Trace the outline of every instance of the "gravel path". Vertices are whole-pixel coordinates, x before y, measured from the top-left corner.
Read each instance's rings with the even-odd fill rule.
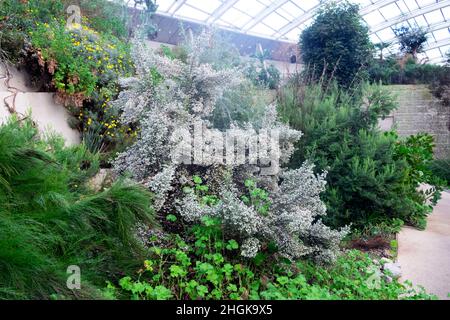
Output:
[[[407,227],[400,232],[398,239],[399,243],[398,260],[402,269],[402,279],[410,280],[413,284],[423,286],[428,292],[436,295],[441,299],[450,300],[448,296],[450,292],[450,192],[444,192],[440,201],[428,219],[427,230],[421,231]]]

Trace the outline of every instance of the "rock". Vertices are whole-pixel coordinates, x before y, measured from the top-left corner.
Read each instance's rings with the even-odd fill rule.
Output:
[[[114,176],[111,169],[100,169],[100,171],[94,177],[89,180],[88,185],[89,188],[96,192],[101,192],[104,187],[109,185],[112,184],[113,180],[114,180]]]
[[[384,278],[387,283],[392,283],[393,282],[393,278],[391,276],[385,275],[384,274]]]
[[[390,263],[392,263],[394,262],[390,259],[384,257],[380,259],[380,262],[382,265]]]
[[[384,272],[388,274],[386,275],[393,277],[391,278],[397,279],[401,277],[402,273],[400,264],[396,263],[385,263],[383,267]]]

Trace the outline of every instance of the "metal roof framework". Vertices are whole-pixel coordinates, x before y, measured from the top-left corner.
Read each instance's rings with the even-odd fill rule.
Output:
[[[157,0],[158,8],[157,14],[208,25],[215,25],[221,28],[246,34],[284,42],[296,43],[301,32],[311,24],[319,9],[326,3],[331,1],[338,2],[343,0]],[[420,58],[435,63],[443,63],[446,53],[450,51],[450,0],[351,0],[349,1],[360,5],[360,13],[370,29],[371,38],[374,43],[395,41],[394,29],[402,25],[413,27],[422,27],[429,31],[429,36],[424,52]],[[395,52],[395,43],[389,51]]]

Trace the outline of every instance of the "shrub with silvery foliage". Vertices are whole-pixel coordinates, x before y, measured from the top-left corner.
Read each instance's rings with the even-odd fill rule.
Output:
[[[140,132],[135,143],[119,155],[114,162],[114,170],[119,173],[128,172],[132,178],[149,187],[155,194],[155,208],[160,211],[176,183],[176,172],[180,171],[182,164],[174,160],[173,151],[180,147],[180,141],[173,138],[173,133],[178,130],[192,131],[192,127],[200,121],[210,129],[214,129],[209,121],[218,100],[226,90],[230,90],[241,82],[242,74],[240,69],[229,69],[215,70],[211,64],[201,63],[200,57],[207,48],[211,34],[204,31],[200,36],[190,39],[190,48],[185,61],[161,55],[150,49],[142,39],[134,39],[133,54],[137,71],[136,78],[122,79],[120,82],[124,89],[112,105],[120,110],[122,122],[139,126]],[[319,218],[327,213],[318,195],[325,189],[324,175],[314,176],[312,165],[308,164],[297,170],[280,172],[277,176],[260,176],[261,168],[254,164],[227,165],[226,171],[240,173],[228,181],[216,181],[220,186],[218,193],[218,203],[212,206],[203,204],[194,193],[185,194],[176,201],[179,214],[188,222],[198,222],[205,216],[218,217],[222,220],[226,236],[241,240],[243,256],[254,257],[264,243],[274,242],[282,255],[293,259],[305,256],[315,257],[322,261],[331,261],[337,252],[340,241],[345,232],[333,231],[322,224]],[[231,130],[237,130],[244,140],[249,139],[252,132],[264,130],[277,130],[279,137],[280,164],[286,164],[294,150],[294,144],[301,138],[301,133],[278,121],[276,106],[270,105],[260,121],[233,126]],[[237,186],[236,177],[243,179],[255,179],[271,193],[271,208],[267,214],[263,215],[241,200],[242,192]]]
[[[188,222],[200,222],[205,217],[220,218],[226,235],[241,240],[241,255],[250,258],[255,257],[262,245],[272,243],[276,245],[279,254],[286,258],[293,260],[303,257],[310,257],[320,263],[333,262],[337,256],[341,239],[346,235],[349,229],[345,228],[339,231],[333,230],[322,223],[320,217],[326,215],[326,206],[320,199],[320,193],[325,190],[325,174],[318,175],[314,174],[314,166],[306,162],[300,169],[283,171],[278,178],[281,182],[270,193],[270,207],[266,213],[261,214],[254,205],[245,204],[242,198],[242,194],[233,183],[225,181],[218,195],[219,201],[214,206],[205,206],[194,193],[188,193],[179,203],[178,209],[182,217]]]

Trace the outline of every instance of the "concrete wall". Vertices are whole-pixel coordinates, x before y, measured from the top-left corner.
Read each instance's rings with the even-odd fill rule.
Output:
[[[396,96],[400,107],[388,118],[381,122],[380,126],[384,129],[388,130],[394,126],[401,136],[407,136],[425,132],[434,135],[436,145],[435,152],[436,158],[450,158],[450,108],[443,106],[431,93],[426,85],[398,85],[394,86],[388,86],[389,90]]]
[[[62,105],[56,104],[53,98],[54,94],[45,92],[36,92],[36,89],[28,85],[27,75],[11,66],[9,68],[11,76],[10,87],[13,87],[17,93],[15,104],[16,111],[20,114],[24,115],[31,111],[32,118],[37,125],[41,133],[54,132],[61,135],[65,138],[67,146],[80,143],[80,136],[78,131],[70,128],[67,122],[69,115],[67,111]],[[3,77],[6,73],[3,65],[0,65],[0,75],[2,79],[0,82],[0,124],[6,122],[11,115],[5,105],[4,98],[11,106],[13,98],[12,93],[8,89]]]

